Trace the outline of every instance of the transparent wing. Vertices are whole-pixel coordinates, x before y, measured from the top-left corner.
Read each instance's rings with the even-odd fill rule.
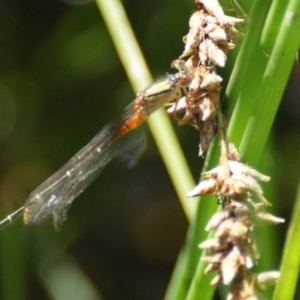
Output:
[[[76,154],[74,157],[30,194],[25,204],[24,219],[24,224],[37,224],[52,216],[55,229],[59,230],[66,219],[68,210],[74,199],[86,189],[99,174],[109,161],[117,156],[129,161],[134,161],[134,157],[140,156],[144,148],[145,141],[144,137],[133,135],[127,135],[119,139],[115,134],[123,123],[123,120],[133,113],[132,107],[128,107],[126,113],[117,121],[107,126],[95,136],[93,140]]]

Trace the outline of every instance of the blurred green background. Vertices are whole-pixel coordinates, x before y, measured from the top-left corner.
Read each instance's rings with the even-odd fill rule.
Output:
[[[107,123],[119,115],[135,96],[131,89],[95,3],[72,6],[57,0],[2,0],[0,4],[0,105],[0,216],[4,217],[22,205],[29,193],[67,161]],[[20,219],[0,232],[0,299],[146,299],[161,299],[166,288],[188,225],[170,181],[146,125],[143,125],[147,138],[147,147],[142,158],[134,168],[128,169],[118,162],[112,162],[88,189],[73,203],[62,231],[56,233],[50,220],[38,226],[26,227]],[[300,121],[300,68],[298,63],[294,70],[287,89],[265,154],[268,173],[272,176],[272,203],[278,201],[272,209],[274,213],[286,218],[288,224],[291,209],[295,196],[300,167]],[[180,55],[183,49],[182,38],[188,31],[188,20],[194,1],[171,1],[125,0],[124,5],[153,75],[159,77],[170,71],[170,62]],[[191,128],[178,126],[173,122],[195,179],[198,179],[203,159],[197,157],[199,135]],[[280,226],[281,234],[278,238],[278,245],[282,245],[285,234],[285,226]],[[228,63],[229,71],[234,60],[230,57]],[[261,255],[266,255],[269,250],[264,248]]]

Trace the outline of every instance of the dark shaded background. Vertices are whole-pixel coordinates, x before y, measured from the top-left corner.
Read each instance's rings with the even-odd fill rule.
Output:
[[[134,96],[99,12],[95,4],[71,6],[57,0],[2,0],[0,4],[0,105],[0,215],[4,217],[23,204],[29,193],[61,166],[84,145],[108,122],[120,114],[123,108],[133,100]],[[55,277],[57,287],[68,287],[69,262],[74,263],[105,299],[162,299],[188,225],[163,164],[146,126],[143,125],[147,138],[147,147],[144,155],[136,167],[128,170],[119,162],[112,162],[91,186],[75,202],[69,212],[68,219],[60,233],[55,233],[50,220],[36,227],[26,227],[20,219],[0,232],[0,299],[56,299],[47,291],[46,284],[56,268],[66,271]],[[183,47],[181,39],[188,32],[188,19],[194,1],[172,1],[126,0],[124,4],[153,75],[160,76],[170,71],[170,62],[182,52]],[[288,220],[295,195],[299,171],[299,120],[300,68],[294,70],[268,145],[269,169],[274,173],[272,181],[276,189],[273,210]],[[199,177],[202,159],[197,157],[198,134],[191,128],[179,127],[173,122],[195,178]],[[229,58],[228,65],[229,71],[234,58]]]

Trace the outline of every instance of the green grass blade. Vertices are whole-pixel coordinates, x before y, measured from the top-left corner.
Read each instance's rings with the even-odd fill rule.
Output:
[[[295,208],[294,208],[290,226],[289,227],[289,232],[285,246],[283,257],[280,270],[280,277],[278,282],[274,293],[273,300],[290,299],[294,299],[294,295],[299,275],[300,261],[300,230],[299,232],[300,224],[300,181],[299,181],[297,197],[296,196]]]
[[[259,160],[268,136],[290,74],[300,45],[300,34],[299,36],[300,20],[299,16],[300,10],[300,2],[294,0],[289,2],[289,4],[284,12],[282,21],[279,26],[277,35],[273,34],[273,25],[276,20],[271,21],[267,23],[263,30],[263,35],[261,41],[261,49],[272,49],[268,56],[268,62],[263,75],[262,81],[259,88],[258,100],[254,107],[253,114],[247,125],[246,131],[240,146],[241,153],[246,160],[256,164]],[[276,7],[281,11],[281,5]],[[275,12],[272,17],[278,17]],[[268,33],[270,28],[270,36]],[[277,20],[279,23],[281,20]]]

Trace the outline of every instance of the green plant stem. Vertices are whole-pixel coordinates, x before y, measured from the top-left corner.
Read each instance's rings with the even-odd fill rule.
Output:
[[[227,137],[225,125],[224,118],[222,111],[220,110],[217,117],[218,119],[218,135],[220,142],[221,149],[221,153],[220,162],[224,170],[224,180],[228,179],[230,175],[230,172],[228,162],[228,150],[226,137]]]
[[[130,24],[120,0],[112,0],[108,1],[102,0],[95,0],[108,28],[117,51],[131,84],[133,88],[136,92],[140,90],[150,83],[152,79],[147,66],[130,25]],[[148,118],[148,124],[150,129],[166,167],[184,211],[189,221],[193,218],[196,210],[197,202],[188,200],[185,195],[194,185],[194,181],[188,167],[180,146],[169,119],[164,111],[161,109]]]
[[[201,198],[197,210],[197,217],[190,224],[185,242],[181,250],[173,272],[171,280],[164,298],[166,300],[184,300],[194,296],[201,299],[210,299],[215,290],[215,286],[211,286],[209,283],[211,277],[204,274],[203,271],[205,267],[205,263],[199,261],[201,253],[197,246],[200,242],[206,239],[207,233],[204,229],[210,217],[217,210],[217,204],[213,195],[208,195]],[[204,171],[211,169],[217,162],[220,156],[218,142],[216,139],[208,151],[206,163],[204,167]],[[197,277],[194,276],[196,271]],[[191,283],[193,287],[191,290]],[[201,297],[205,295],[205,298]]]

